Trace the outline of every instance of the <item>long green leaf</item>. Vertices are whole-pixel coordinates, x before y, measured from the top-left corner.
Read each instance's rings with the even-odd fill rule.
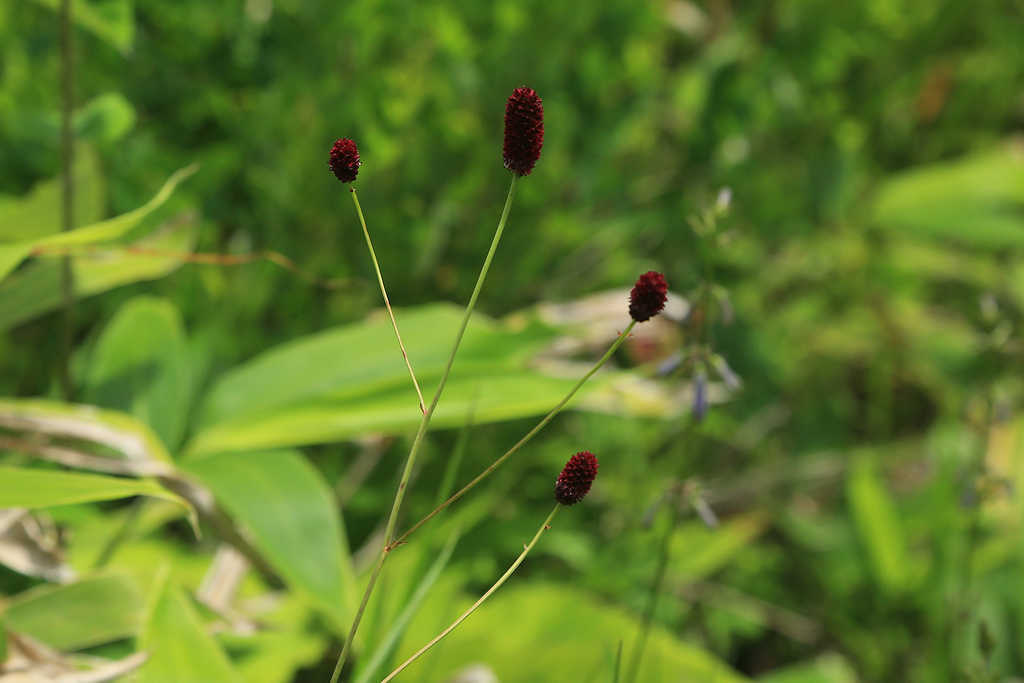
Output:
[[[895,177],[880,188],[873,207],[873,221],[883,228],[901,233],[943,240],[981,249],[1019,248],[1024,245],[1024,155],[1019,144],[1010,143],[994,151],[953,162],[934,165],[912,170]]]
[[[243,457],[219,455],[189,461],[185,469],[206,485],[237,522],[247,531],[260,551],[293,588],[307,596],[340,627],[344,627],[357,593],[356,580],[336,502],[327,483],[302,455],[291,450],[245,453]]]
[[[64,651],[80,649],[119,639],[137,635],[141,623],[143,607],[142,595],[135,583],[126,577],[109,575],[89,578],[69,584],[58,586],[45,586],[22,593],[14,597],[7,606],[5,616],[10,627],[14,630],[31,636],[54,648]]]
[[[144,495],[172,501],[182,505],[188,509],[195,525],[195,512],[190,504],[152,480],[121,478],[101,475],[5,466],[0,466],[0,508],[19,507],[34,509],[73,504],[117,499],[139,495]]]
[[[293,446],[330,442],[372,432],[399,433],[414,430],[419,423],[419,414],[415,409],[415,394],[410,411],[409,392],[405,388],[361,396],[309,402],[258,415],[244,417],[214,425],[200,432],[187,447],[188,454],[193,455],[274,447]],[[575,378],[567,379],[551,377],[525,369],[510,369],[503,372],[474,377],[458,377],[448,383],[444,402],[439,404],[432,421],[432,428],[460,427],[468,410],[475,410],[475,421],[480,424],[544,414],[554,406],[576,382]],[[581,392],[581,396],[593,398],[595,393],[605,390],[614,393],[610,380],[617,375],[610,375],[603,379],[594,379]],[[663,406],[636,406],[635,414],[659,414]]]
[[[101,335],[92,354],[83,386],[85,401],[131,413],[152,428],[169,448],[176,448],[183,434],[191,401],[193,382],[182,319],[174,304],[166,300],[143,296],[128,301],[120,308]]]
[[[164,572],[155,583],[152,601],[148,609],[143,632],[139,640],[139,649],[149,653],[149,659],[138,672],[139,683],[241,683],[241,678],[220,646],[207,631],[199,616],[179,587],[170,583]]]
[[[178,221],[175,229],[161,230],[133,244],[141,249],[138,253],[123,249],[77,253],[71,257],[76,298],[81,299],[130,283],[160,278],[178,268],[194,246],[198,233],[198,224],[186,216],[184,224]],[[62,265],[60,260],[40,257],[0,283],[0,330],[10,328],[56,309],[62,305],[61,274]],[[0,245],[0,255],[5,248]]]
[[[0,425],[8,429],[90,441],[107,447],[122,457],[139,464],[153,464],[156,469],[164,469],[174,461],[154,433],[145,424],[130,416],[119,412],[99,409],[93,406],[58,402],[40,399],[0,399]]]
[[[393,388],[412,391],[390,324],[383,316],[374,319],[322,332],[275,348],[227,374],[214,386],[203,405],[200,419],[204,426],[253,415],[263,415],[296,405],[322,399],[338,400]],[[484,316],[476,316],[469,327],[455,368],[456,373],[475,374],[481,369],[517,367],[554,333],[536,326],[514,332]],[[402,331],[413,366],[424,388],[439,377],[450,349],[451,338],[461,319],[461,309],[448,305],[433,305],[399,312]]]
[[[4,279],[14,268],[36,248],[55,247],[53,248],[87,245],[113,240],[123,236],[164,203],[170,197],[177,185],[198,170],[198,166],[194,164],[176,171],[151,200],[137,209],[113,218],[69,231],[52,234],[38,239],[0,245],[0,280]]]
[[[410,667],[408,677],[412,681],[429,669],[431,680],[445,680],[466,664],[466,653],[473,653],[473,659],[487,664],[500,680],[545,681],[576,681],[595,669],[599,659],[599,644],[617,642],[625,634],[636,633],[638,619],[571,586],[539,582],[507,586],[482,608],[449,635],[443,645]],[[701,647],[678,639],[658,626],[652,628],[638,681],[705,681],[717,683],[738,683],[748,680]],[[408,631],[405,641],[412,650],[426,642],[475,598],[465,597],[452,601],[452,596],[436,591]]]

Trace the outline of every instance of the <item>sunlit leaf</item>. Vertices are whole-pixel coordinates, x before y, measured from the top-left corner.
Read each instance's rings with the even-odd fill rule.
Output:
[[[913,169],[890,180],[879,189],[873,208],[873,221],[885,229],[932,238],[983,249],[999,249],[1024,246],[1024,150],[1020,144],[1009,143],[996,150],[960,160]]]
[[[406,678],[416,680],[417,675],[429,671],[433,680],[444,680],[470,663],[481,662],[492,668],[499,680],[563,681],[611,678],[601,649],[614,648],[619,641],[638,632],[639,621],[627,613],[570,586],[539,583],[506,586],[429,653],[409,667]],[[679,639],[656,625],[651,631],[637,681],[714,681],[718,683],[737,683],[748,680],[701,647]],[[409,629],[399,656],[418,649],[474,601],[476,596],[459,598],[453,605],[449,595],[438,592],[428,603]]]
[[[142,595],[134,582],[122,576],[111,575],[89,578],[61,586],[45,586],[14,596],[7,605],[6,616],[10,628],[33,637],[58,650],[74,650],[137,635],[141,622],[143,604]]]
[[[171,195],[179,183],[197,171],[198,166],[193,164],[174,173],[151,200],[139,208],[113,218],[65,232],[54,233],[42,238],[0,245],[0,281],[4,278],[26,257],[36,248],[60,248],[99,243],[116,239],[124,235],[165,202]]]
[[[149,653],[149,659],[139,672],[138,680],[143,683],[241,683],[241,678],[220,646],[210,634],[195,609],[178,586],[174,584],[165,575],[156,580],[138,648]]]
[[[270,563],[294,589],[304,594],[334,620],[339,629],[343,628],[355,601],[358,588],[336,502],[329,487],[317,470],[299,453],[292,451],[272,451],[251,453],[218,455],[189,461],[185,468],[209,488],[238,524],[243,527]]]
[[[169,301],[152,297],[138,297],[123,304],[100,336],[91,355],[84,384],[84,398],[91,403],[131,413],[152,428],[169,448],[176,448],[184,432],[191,400],[193,383],[183,324],[177,308]]]
[[[190,504],[152,480],[123,478],[100,475],[18,467],[0,466],[0,508],[11,507],[21,507],[31,509],[115,499],[143,495],[174,501],[184,506],[194,515]]]
[[[133,244],[138,250],[124,249],[85,251],[72,256],[73,279],[76,298],[81,299],[130,283],[160,278],[180,266],[194,246],[199,226],[190,218],[186,218],[184,224],[179,224],[172,229],[162,230]],[[0,330],[12,327],[56,309],[62,305],[61,260],[57,258],[39,258],[0,283]]]

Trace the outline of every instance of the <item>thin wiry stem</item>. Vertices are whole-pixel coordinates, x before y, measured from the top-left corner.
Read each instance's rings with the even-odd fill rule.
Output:
[[[392,542],[388,548],[391,549],[405,542],[410,535],[443,510],[455,502],[494,471],[545,427],[565,406],[585,383],[607,362],[627,338],[637,322],[632,320],[627,327],[612,344],[606,352],[584,376],[578,381],[561,401],[535,426],[513,446],[476,477]]]
[[[550,524],[561,505],[557,503],[544,522],[537,531],[530,543],[525,546],[523,551],[508,569],[487,592],[482,595],[479,599],[450,625],[383,679],[380,683],[387,683],[393,679],[413,662],[446,636],[474,612],[496,591],[507,581],[524,560],[546,530],[550,528]]]
[[[71,0],[62,0],[60,10],[61,94],[62,201],[61,206],[63,232],[74,228],[74,199],[73,158],[74,152],[72,121],[74,90],[73,55],[73,34],[71,26]],[[74,285],[71,256],[66,256],[62,259],[61,276],[61,290],[63,303],[64,325],[60,366],[60,381],[65,400],[70,401],[74,395],[70,371],[70,359],[73,342],[74,308]]]
[[[356,191],[353,186],[350,191],[365,238],[386,308],[389,316],[404,360],[408,370],[418,397],[420,412],[425,415],[425,407],[422,393],[409,359],[398,328],[397,323],[386,290],[379,265],[366,224]]]
[[[625,683],[634,683],[637,677],[660,594],[664,584],[664,580],[671,553],[671,541],[677,527],[680,516],[680,503],[674,497],[670,497],[671,522],[662,539],[656,571],[649,589],[648,600],[632,655],[631,662],[624,679]]]
[[[339,676],[352,647],[353,642],[370,597],[389,553],[398,515],[412,471],[414,464],[426,432],[449,376],[455,357],[464,335],[506,224],[518,176],[513,175],[501,216],[472,294],[465,310],[464,316],[454,342],[444,371],[430,405],[424,414],[410,450],[397,490],[384,535],[384,545],[377,563],[371,575],[331,678],[331,683],[337,683]]]

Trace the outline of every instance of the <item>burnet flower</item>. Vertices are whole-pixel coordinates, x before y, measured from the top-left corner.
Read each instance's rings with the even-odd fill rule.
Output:
[[[572,505],[581,501],[589,491],[598,471],[598,460],[590,451],[581,451],[571,457],[556,480],[555,489],[555,497],[558,503],[565,505]]]
[[[515,89],[506,104],[503,154],[504,164],[506,168],[521,176],[529,175],[540,156],[544,133],[542,100],[532,88],[520,87]]]
[[[630,293],[629,313],[636,322],[643,322],[653,317],[663,310],[667,299],[668,286],[663,275],[655,271],[648,271],[639,277]]]
[[[356,179],[361,163],[356,143],[352,140],[347,138],[337,139],[332,147],[329,158],[329,168],[342,183],[351,183]]]

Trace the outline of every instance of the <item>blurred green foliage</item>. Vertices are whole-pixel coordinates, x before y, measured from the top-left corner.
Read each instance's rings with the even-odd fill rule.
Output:
[[[688,2],[392,2],[75,0],[75,232],[61,235],[58,0],[0,4],[0,394],[0,506],[48,507],[31,515],[0,509],[0,658],[13,662],[28,635],[79,663],[151,653],[137,680],[327,681],[419,415],[387,323],[347,192],[325,169],[334,138],[356,138],[364,162],[357,184],[399,323],[425,390],[434,385],[499,212],[508,180],[499,160],[503,103],[513,87],[528,83],[545,99],[545,146],[537,169],[520,184],[505,236],[405,506],[404,528],[505,450],[559,399],[601,348],[601,326],[578,299],[612,288],[621,299],[638,273],[658,268],[699,315],[648,323],[575,405],[482,487],[396,551],[360,633],[349,681],[372,680],[435,634],[505,569],[549,508],[551,481],[566,456],[585,447],[601,456],[601,476],[587,502],[562,515],[508,586],[417,666],[422,680],[447,680],[469,664],[484,664],[505,680],[611,680],[618,643],[628,662],[649,604],[654,625],[640,667],[641,680],[886,681],[1003,681],[1022,676],[1024,448],[1024,4],[1019,0]],[[691,416],[693,365],[662,374],[657,368],[697,340],[710,345],[743,380],[737,388],[713,372],[706,419]],[[75,277],[73,399],[103,411],[60,403],[62,256],[71,255]],[[690,225],[727,186],[733,201],[713,248]],[[688,508],[678,524],[666,508],[676,502],[710,506],[722,523],[712,529]],[[190,263],[189,251],[240,256],[240,265]],[[283,253],[317,284],[252,254]],[[653,603],[649,601],[661,546],[670,561]],[[198,507],[204,534],[193,536],[182,497]],[[35,456],[107,476],[61,473]],[[595,316],[625,326],[625,307]]]

